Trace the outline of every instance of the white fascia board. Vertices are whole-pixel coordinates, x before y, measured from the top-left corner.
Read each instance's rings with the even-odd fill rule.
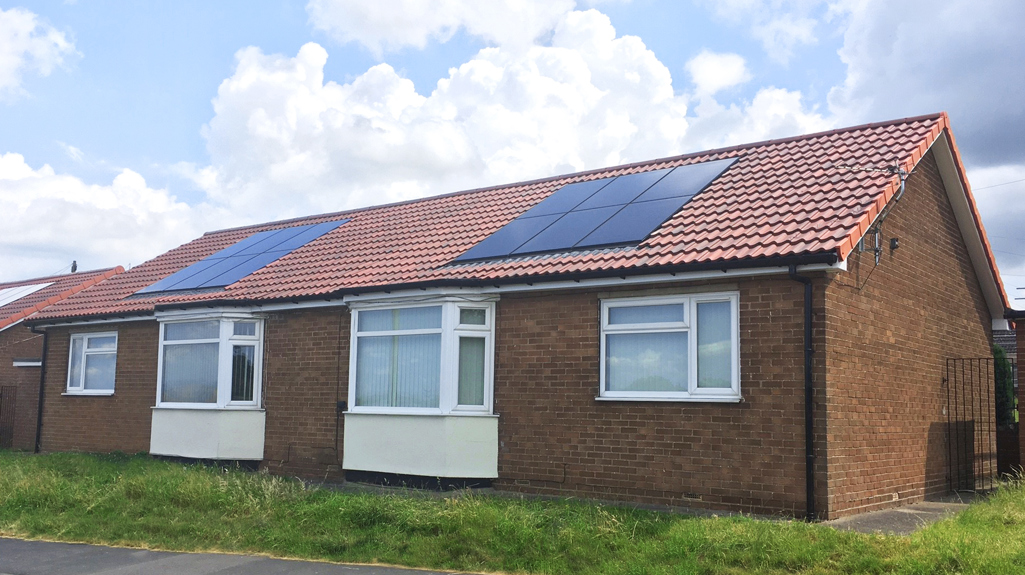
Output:
[[[34,326],[38,328],[65,327],[74,327],[98,325],[143,321],[152,321],[155,319],[153,315],[135,316],[129,316],[113,318],[97,319],[70,320],[66,321],[56,321],[52,323],[42,323]]]
[[[366,301],[408,303],[420,300],[429,301],[436,301],[440,298],[454,298],[464,301],[469,300],[488,301],[488,297],[508,293],[535,291],[540,292],[573,289],[596,289],[609,287],[689,282],[710,279],[738,278],[789,274],[789,268],[785,266],[776,267],[731,269],[725,271],[711,270],[575,280],[546,281],[542,278],[527,283],[474,287],[458,287],[400,290],[391,290],[387,292],[373,292],[343,297],[346,304]],[[836,272],[847,270],[847,261],[840,261],[834,264],[817,264],[799,265],[798,270],[802,272],[827,271]]]
[[[712,279],[735,278],[788,274],[790,269],[786,266],[775,267],[730,269],[725,271],[719,270],[712,270],[605,278],[548,282],[541,281],[482,288],[480,293],[493,293],[574,289],[599,288],[627,285],[637,285],[685,282]],[[847,261],[841,261],[834,264],[813,264],[797,266],[800,272],[827,271],[847,271]]]
[[[979,228],[973,215],[966,191],[962,185],[956,162],[949,142],[944,132],[937,139],[943,145],[932,147],[948,198],[951,204],[960,232],[965,243],[993,321],[994,330],[1003,317],[1005,312],[999,286],[999,282],[989,264],[989,260]],[[1005,321],[1000,325],[1007,325]]]
[[[266,312],[290,311],[320,308],[343,307],[362,302],[387,303],[415,303],[419,301],[438,301],[443,298],[450,298],[454,301],[495,301],[501,293],[599,288],[622,286],[686,282],[712,279],[737,278],[787,274],[790,270],[786,265],[761,268],[746,268],[668,273],[573,280],[545,281],[543,277],[514,284],[472,287],[464,286],[381,290],[371,287],[362,293],[346,295],[340,298],[320,300],[262,304],[176,309],[155,312],[151,315],[108,319],[72,321],[38,325],[43,328],[65,325],[85,326],[134,321],[162,321],[209,316],[251,315]],[[838,272],[847,270],[847,260],[831,264],[809,264],[796,266],[800,272],[813,272],[817,271]]]
[[[196,319],[219,318],[229,318],[248,319],[253,317],[255,313],[259,311],[258,306],[232,306],[230,307],[193,308],[166,310],[158,311],[154,313],[154,318],[159,322]]]

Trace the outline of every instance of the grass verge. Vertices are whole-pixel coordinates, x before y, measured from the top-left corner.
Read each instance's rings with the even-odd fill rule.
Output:
[[[1025,486],[1009,485],[964,512],[907,537],[867,536],[799,522],[768,522],[739,517],[699,518],[573,502],[534,501],[461,494],[450,498],[339,492],[305,487],[302,483],[278,477],[157,461],[144,456],[60,454],[40,456],[0,451],[0,535],[185,551],[226,551],[344,562],[377,563],[474,572],[636,574],[689,573],[712,574],[851,574],[1025,573]]]

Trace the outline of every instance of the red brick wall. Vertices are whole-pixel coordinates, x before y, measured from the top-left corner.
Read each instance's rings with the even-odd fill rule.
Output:
[[[504,295],[498,305],[496,337],[495,411],[499,414],[499,488],[525,492],[766,513],[804,514],[805,498],[803,370],[803,286],[784,277],[740,281],[733,286],[740,291],[741,390],[745,401],[740,404],[595,401],[599,391],[599,318],[601,297],[651,294],[659,291]]]
[[[341,480],[342,419],[336,410],[337,401],[347,401],[350,316],[348,310],[328,309],[269,315],[265,322],[264,373],[263,383],[267,422],[264,466],[271,472],[310,478],[333,480]]]
[[[151,410],[156,398],[158,330],[157,321],[137,321],[82,328],[57,327],[48,329],[48,350],[46,363],[42,451],[124,452],[131,453],[149,451]],[[62,395],[66,389],[70,339],[71,334],[76,333],[117,331],[118,335],[115,377],[115,392],[113,396],[84,396]]]
[[[887,219],[883,231],[885,250],[877,267],[872,252],[852,253],[847,272],[839,273],[828,286],[826,328],[828,428],[829,518],[906,503],[947,490],[946,395],[943,378],[946,358],[990,357],[991,319],[931,152],[908,178],[906,194]],[[888,241],[899,237],[899,248],[891,252]]]
[[[40,367],[13,367],[13,360],[23,358],[39,360],[42,356],[43,336],[32,332],[26,327],[19,324],[0,332],[0,387],[14,387],[14,431],[12,448],[22,450],[34,450],[38,409],[38,398],[40,375]]]

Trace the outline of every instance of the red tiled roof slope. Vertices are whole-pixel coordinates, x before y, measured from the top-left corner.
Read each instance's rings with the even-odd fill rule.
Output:
[[[14,282],[0,283],[0,290],[42,284],[52,284],[0,307],[0,330],[16,323],[48,307],[66,299],[104,280],[124,271],[122,266],[117,267],[23,280]]]
[[[570,274],[611,274],[694,265],[822,254],[845,259],[877,214],[899,188],[899,178],[888,173],[845,169],[841,166],[885,168],[897,164],[909,172],[949,124],[944,113],[734,147],[570,175],[262,225],[211,232],[47,310],[39,317],[54,318],[146,313],[161,305],[219,301],[260,301],[298,299],[377,288],[465,281],[503,282],[519,278],[553,278]],[[567,183],[735,157],[737,162],[638,246],[511,258],[454,265],[452,260]],[[229,286],[212,292],[141,297],[128,296],[168,275],[260,231],[340,219],[351,221]]]

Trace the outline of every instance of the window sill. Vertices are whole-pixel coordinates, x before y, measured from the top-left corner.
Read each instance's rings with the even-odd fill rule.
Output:
[[[266,410],[258,406],[222,406],[212,405],[208,406],[200,405],[186,405],[176,406],[158,405],[150,407],[153,410],[185,411],[258,411],[262,412]]]
[[[108,391],[67,391],[60,394],[63,396],[76,396],[99,397],[106,397],[114,395],[114,390]]]
[[[680,397],[676,398],[668,397],[644,397],[640,396],[630,397],[613,397],[597,396],[594,400],[605,402],[665,402],[688,403],[743,403],[743,397],[735,396],[711,396],[689,397]]]
[[[372,410],[362,410],[350,410],[343,412],[343,415],[371,415],[378,416],[382,415],[399,416],[436,417],[473,417],[496,418],[500,415],[484,412],[477,412],[455,411],[446,413],[436,412],[408,411],[410,412],[398,411]]]

